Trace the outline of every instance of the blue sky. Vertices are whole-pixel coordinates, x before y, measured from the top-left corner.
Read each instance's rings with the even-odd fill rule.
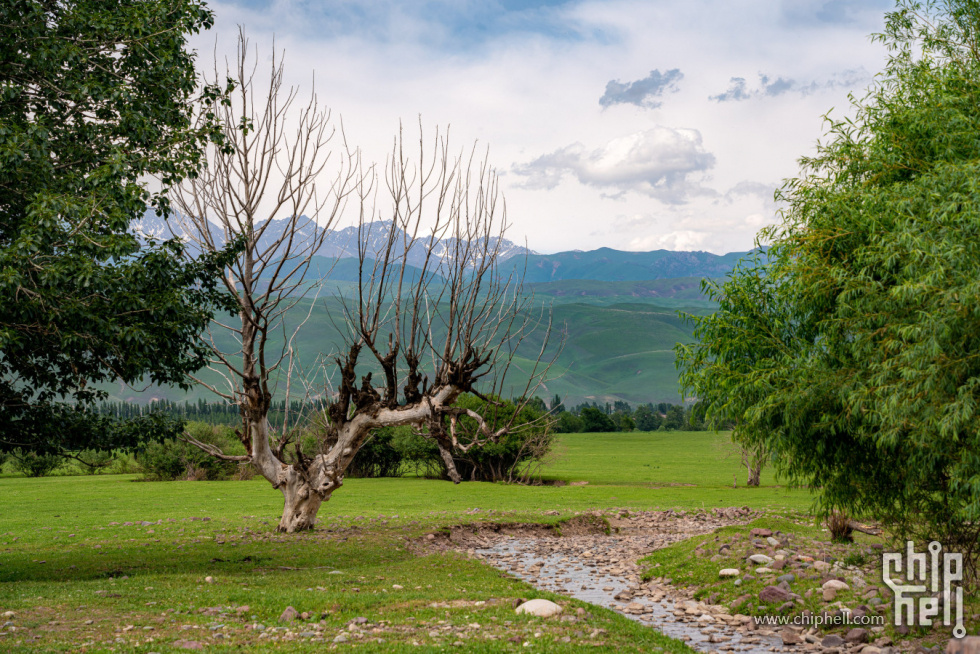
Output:
[[[883,65],[886,52],[867,37],[883,26],[883,15],[893,4],[876,0],[567,0],[519,1],[247,0],[210,3],[216,14],[216,28],[195,42],[203,54],[232,52],[238,24],[263,53],[285,49],[288,80],[306,92],[315,73],[318,96],[342,119],[347,136],[371,157],[382,162],[400,121],[451,128],[455,143],[488,145],[506,196],[511,238],[542,252],[609,247],[628,250],[697,249],[718,252],[749,249],[759,228],[776,220],[772,194],[783,179],[796,175],[798,157],[810,154],[823,131],[822,114],[847,112],[849,92],[860,95]]]

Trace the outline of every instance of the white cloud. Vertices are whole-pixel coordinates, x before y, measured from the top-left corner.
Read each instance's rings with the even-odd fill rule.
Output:
[[[590,150],[579,142],[515,167],[513,172],[527,178],[526,188],[549,189],[556,187],[564,175],[571,174],[583,184],[620,194],[631,191],[646,195],[668,203],[683,203],[691,194],[704,193],[697,179],[698,175],[711,168],[715,162],[714,156],[703,148],[701,134],[695,129],[675,129],[659,126],[648,130],[613,139],[600,148]]]

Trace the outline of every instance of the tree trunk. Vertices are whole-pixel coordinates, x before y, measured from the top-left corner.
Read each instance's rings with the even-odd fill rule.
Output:
[[[309,486],[299,475],[294,473],[279,487],[284,496],[284,510],[276,531],[280,532],[293,533],[298,531],[313,530],[318,511],[325,498],[321,498],[319,494],[311,490]]]
[[[747,466],[748,470],[747,481],[747,486],[754,487],[760,486],[760,479],[763,466],[762,461],[757,459]]]

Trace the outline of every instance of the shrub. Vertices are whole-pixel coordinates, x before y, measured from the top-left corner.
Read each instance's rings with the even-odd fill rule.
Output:
[[[517,416],[512,429],[497,441],[473,448],[464,453],[454,452],[453,459],[458,472],[463,478],[473,481],[504,481],[526,483],[532,479],[550,451],[554,440],[554,433],[551,428],[554,420],[530,406],[525,406]],[[518,407],[511,401],[501,401],[493,407],[474,395],[466,394],[457,399],[456,405],[473,410],[483,416],[491,429],[496,429],[511,420]],[[477,429],[476,421],[464,416],[458,421],[458,438],[462,444],[471,443]],[[437,459],[444,476],[449,476],[441,457]]]
[[[150,480],[171,481],[179,479],[200,480],[217,480],[226,479],[236,472],[237,462],[221,460],[211,456],[192,445],[179,441],[168,439],[161,442],[149,443],[136,455],[136,459],[145,478]],[[244,453],[244,448],[233,435],[230,428],[222,426],[214,426],[202,423],[188,423],[187,432],[194,438],[202,442],[215,445],[227,453]]]
[[[28,477],[43,477],[51,473],[63,464],[64,460],[61,456],[53,454],[40,454],[30,451],[15,450],[12,454],[14,468]]]
[[[355,477],[370,478],[399,476],[403,458],[402,454],[394,445],[395,427],[385,427],[374,431],[372,435],[364,442],[347,469],[346,476]]]
[[[831,536],[832,541],[838,543],[846,543],[853,542],[852,530],[849,517],[846,513],[835,510],[830,512],[827,518],[827,523]]]
[[[83,450],[78,456],[80,470],[86,474],[95,474],[107,470],[113,462],[115,458],[115,454],[111,451],[97,450]]]

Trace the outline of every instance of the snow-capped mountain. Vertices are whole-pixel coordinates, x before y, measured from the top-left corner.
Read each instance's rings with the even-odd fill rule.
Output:
[[[140,220],[132,223],[132,231],[159,240],[177,237],[189,244],[189,249],[193,252],[198,249],[189,235],[189,225],[182,216],[176,215],[166,221],[149,209]],[[337,230],[329,230],[315,254],[330,258],[356,258],[358,254],[358,227],[347,227]],[[363,225],[360,231],[360,240],[368,253],[379,253],[383,251],[389,238],[390,221],[376,221]],[[260,250],[272,246],[288,226],[289,220],[273,220],[260,239],[259,244]],[[430,240],[424,235],[420,235],[407,255],[405,263],[419,267],[424,263]],[[536,253],[507,239],[500,239],[498,261],[502,262],[513,257],[529,255]],[[301,243],[311,241],[319,228],[314,222],[301,220],[295,241]],[[455,237],[433,241],[432,252],[434,257],[440,258],[456,247]],[[216,244],[223,245],[226,239],[221,227],[211,224],[212,239]],[[402,241],[404,233],[399,229],[395,236],[397,243]],[[497,246],[498,238],[492,237],[490,246]]]

